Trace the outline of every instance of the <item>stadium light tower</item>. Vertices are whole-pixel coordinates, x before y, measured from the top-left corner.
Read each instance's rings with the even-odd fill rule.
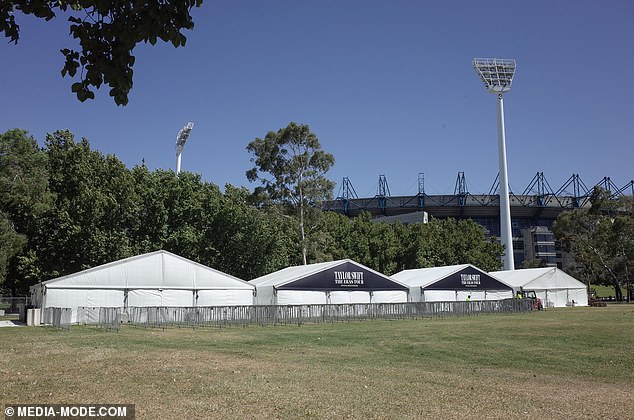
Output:
[[[474,58],[473,67],[488,91],[497,95],[498,152],[499,156],[500,191],[500,229],[501,241],[505,248],[505,255],[503,259],[503,270],[514,270],[514,262],[511,221],[508,180],[505,137],[504,118],[503,94],[510,90],[516,67],[516,62],[512,59],[478,58]]]
[[[189,122],[180,130],[177,136],[176,143],[176,174],[179,174],[181,170],[181,157],[184,146],[187,141],[193,127],[193,123]]]

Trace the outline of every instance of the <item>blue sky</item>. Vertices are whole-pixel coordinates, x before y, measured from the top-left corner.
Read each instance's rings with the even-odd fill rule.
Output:
[[[542,172],[556,191],[574,172],[590,187],[608,175],[619,188],[634,177],[634,0],[434,1],[216,1],[206,0],[202,8],[193,10],[196,28],[186,32],[187,47],[176,49],[166,44],[137,46],[134,85],[127,107],[117,107],[103,87],[95,100],[79,103],[69,89],[74,80],[59,75],[64,59],[59,50],[75,46],[64,18],[47,22],[16,14],[22,36],[17,46],[0,42],[2,100],[0,104],[0,132],[16,127],[29,130],[42,145],[47,132],[67,128],[105,154],[114,154],[132,168],[144,159],[148,168],[175,168],[175,135],[190,120],[195,125],[182,157],[183,169],[202,174],[204,179],[222,186],[227,183],[251,187],[244,174],[251,166],[245,146],[252,140],[293,121],[309,124],[326,151],[333,153],[337,161],[327,176],[339,184],[347,176],[360,196],[376,195],[379,175],[386,175],[392,195],[416,194],[418,173],[424,173],[427,194],[453,193],[457,172],[464,171],[470,193],[487,193],[498,171],[495,97],[486,91],[470,65],[474,57],[515,58],[518,66],[512,89],[505,97],[506,135],[511,190],[521,193],[538,171]]]

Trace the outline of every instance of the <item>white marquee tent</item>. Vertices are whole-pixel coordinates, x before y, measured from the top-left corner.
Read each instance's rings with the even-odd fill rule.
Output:
[[[124,259],[40,283],[31,287],[31,301],[34,306],[40,308],[54,307],[73,308],[73,321],[75,323],[77,307],[139,307],[162,306],[174,307],[252,305],[254,297],[254,286],[242,280],[166,251],[161,250]]]
[[[408,287],[382,274],[349,259],[286,268],[250,281],[256,288],[256,305],[291,305],[324,304],[372,303],[394,303],[407,302]]]
[[[520,269],[520,270],[492,272],[490,274],[508,283],[517,290],[521,288],[525,290],[534,290],[537,296],[542,300],[544,307],[588,306],[587,288],[583,283],[559,269],[554,267],[546,267],[544,268]]]
[[[513,297],[513,290],[511,286],[470,264],[405,270],[391,276],[391,278],[407,285],[410,289],[409,296],[410,302],[466,301],[469,296],[472,301],[487,300],[499,300]]]

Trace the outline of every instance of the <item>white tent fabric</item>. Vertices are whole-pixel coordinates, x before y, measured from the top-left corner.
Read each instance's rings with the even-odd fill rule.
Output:
[[[296,290],[281,290],[277,292],[276,299],[269,303],[259,302],[256,295],[256,300],[257,304],[272,305],[294,305],[303,304],[301,305],[316,304],[322,305],[328,303],[326,292],[305,290],[300,291]]]
[[[124,290],[100,289],[75,289],[71,290],[61,289],[51,289],[46,291],[44,298],[46,305],[41,307],[46,307],[75,308],[80,306],[93,307],[112,307],[123,306]]]
[[[491,272],[490,274],[508,283],[516,290],[534,290],[543,303],[545,307],[588,306],[587,290],[586,286],[581,282],[559,269],[554,267],[546,267],[544,268],[520,269],[521,270]]]
[[[365,291],[329,291],[329,304],[340,304],[363,303],[370,303],[371,301],[370,293]]]
[[[224,289],[221,294],[216,291],[218,290],[199,290],[197,299],[195,300],[196,304],[195,306],[203,307],[210,306],[234,306],[251,305],[253,302],[253,297],[254,289],[249,290],[252,296],[245,296],[245,289],[238,289],[234,290],[228,289]]]
[[[478,268],[470,264],[446,266],[404,270],[391,276],[391,278],[409,286],[409,302],[431,302],[454,301],[465,301],[469,296],[471,301],[484,300],[497,300],[513,298],[513,291],[511,286],[498,278],[494,278]],[[460,281],[461,276],[466,276],[464,282]]]
[[[342,260],[290,267],[269,274],[250,281],[256,288],[256,305],[292,305],[325,304],[374,303],[407,302],[407,286],[351,260]],[[347,277],[351,271],[355,274],[351,277]],[[341,278],[335,279],[338,274]]]
[[[398,290],[394,291],[384,290],[374,291],[373,290],[371,298],[372,303],[402,303],[408,301],[408,292]]]
[[[69,307],[73,309],[73,322],[76,322],[77,307],[179,306],[183,307],[202,306],[252,305],[255,287],[247,282],[166,251],[162,250],[124,259],[41,283],[31,287],[32,303],[39,308],[56,307]]]
[[[420,287],[412,287],[410,290],[410,301],[415,302],[439,302],[458,301],[455,290],[431,290],[425,291]],[[466,300],[466,298],[462,300]]]

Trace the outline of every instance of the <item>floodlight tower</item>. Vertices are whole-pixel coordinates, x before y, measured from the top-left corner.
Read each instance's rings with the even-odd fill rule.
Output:
[[[473,67],[488,91],[497,95],[497,115],[498,137],[499,168],[500,182],[500,231],[501,241],[505,248],[505,255],[503,259],[503,270],[514,270],[514,261],[511,222],[506,152],[504,118],[503,94],[510,90],[516,67],[515,59],[475,58],[473,62]]]
[[[181,157],[184,146],[187,141],[193,127],[193,122],[188,122],[179,132],[177,136],[176,143],[176,174],[179,174],[181,169]]]

